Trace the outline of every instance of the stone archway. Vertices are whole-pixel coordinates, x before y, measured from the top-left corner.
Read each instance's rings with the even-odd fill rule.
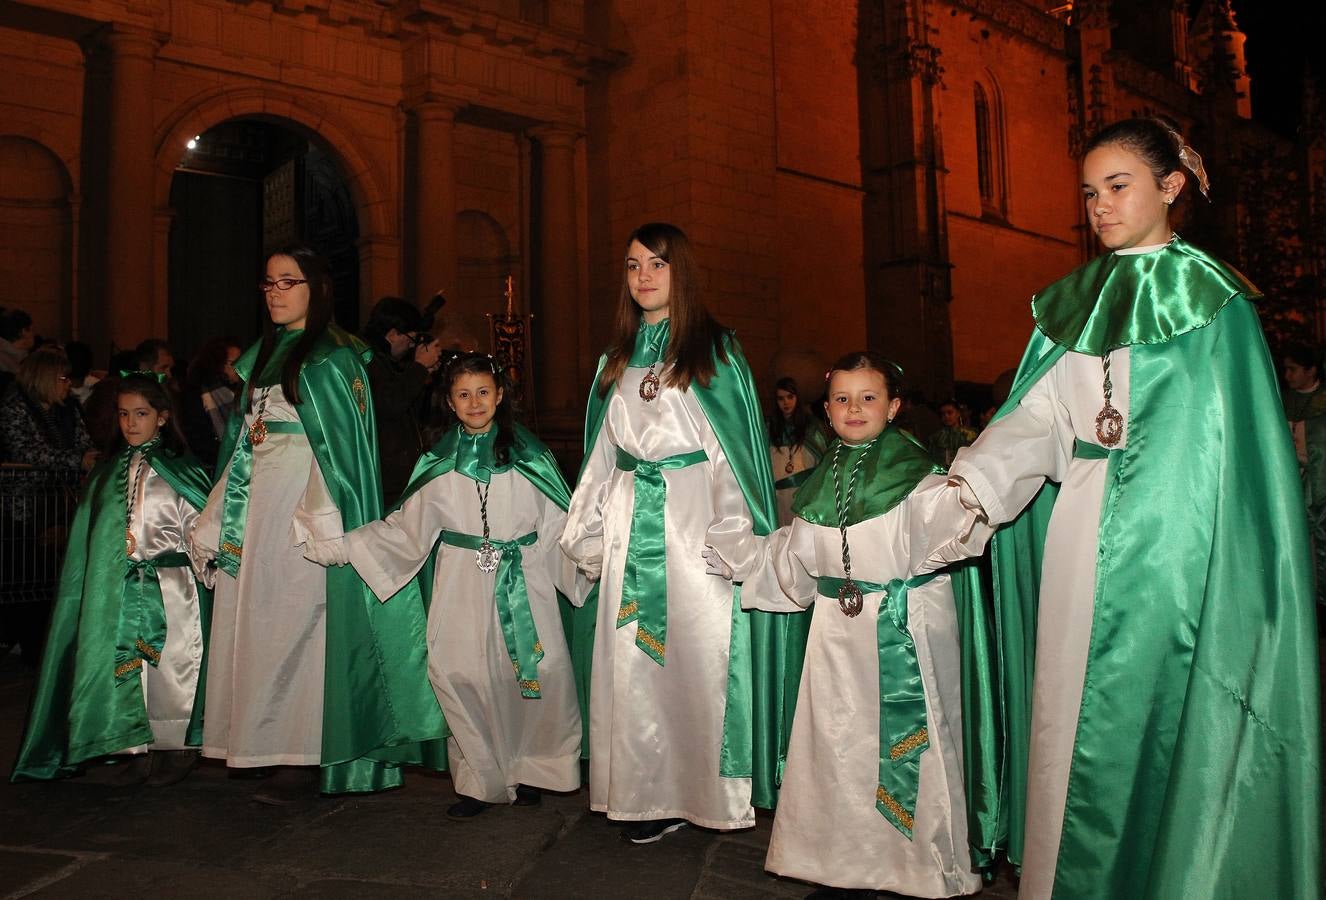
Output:
[[[356,136],[354,129],[313,97],[270,86],[235,89],[220,89],[190,98],[157,132],[154,181],[154,197],[158,218],[155,253],[155,281],[156,309],[165,310],[169,293],[168,261],[171,180],[193,137],[231,119],[250,119],[269,122],[302,133],[334,162],[346,181],[359,222],[359,295],[362,314],[376,297],[400,292],[400,242],[394,194],[387,189],[390,161],[375,158]]]
[[[69,338],[73,317],[73,243],[71,205],[71,178],[58,156],[47,147],[26,137],[0,134],[0,306],[20,308],[32,316],[36,333],[61,339]]]

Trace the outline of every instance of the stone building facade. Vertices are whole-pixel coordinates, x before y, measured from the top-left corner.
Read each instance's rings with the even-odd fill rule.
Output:
[[[706,303],[740,335],[760,379],[789,371],[811,379],[833,355],[868,344],[896,356],[930,397],[946,396],[957,382],[986,384],[1015,363],[1029,331],[1028,296],[1093,253],[1083,225],[1075,155],[1089,130],[1115,117],[1159,110],[1179,119],[1213,160],[1246,158],[1249,147],[1290,147],[1250,123],[1241,36],[1225,0],[1207,0],[1194,20],[1186,2],[979,0],[723,0],[17,0],[0,5],[0,304],[28,308],[43,333],[87,340],[98,353],[166,334],[186,352],[212,329],[252,333],[260,301],[251,287],[262,248],[315,215],[341,223],[352,318],[384,295],[449,297],[438,329],[461,342],[485,344],[486,314],[502,308],[505,275],[513,275],[515,310],[533,314],[533,361],[540,431],[573,446],[596,357],[607,338],[625,234],[645,220],[672,220],[693,237],[704,268]],[[1194,227],[1236,257],[1243,225],[1233,203],[1203,211]],[[196,175],[231,178],[249,185],[241,203]],[[1305,174],[1320,170],[1319,143],[1295,149]],[[227,250],[227,235],[253,233],[245,248]]]

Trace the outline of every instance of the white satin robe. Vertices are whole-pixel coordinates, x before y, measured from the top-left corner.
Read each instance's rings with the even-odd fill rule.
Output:
[[[590,697],[590,807],[616,820],[686,819],[700,826],[718,829],[742,828],[754,825],[750,778],[721,778],[719,768],[726,697],[733,597],[733,584],[706,573],[701,554],[707,542],[741,565],[758,551],[747,504],[726,458],[693,392],[663,386],[654,402],[645,402],[638,393],[646,368],[627,368],[609,400],[600,434],[588,457],[572,500],[561,546],[591,578],[601,573]],[[666,665],[661,666],[635,644],[636,622],[617,627],[634,497],[635,473],[616,468],[618,446],[639,459],[651,461],[703,449],[709,459],[690,467],[662,471],[667,491],[664,520],[648,526],[663,529],[666,547],[667,607]]]
[[[185,738],[197,690],[203,650],[197,586],[191,567],[159,568],[158,575],[167,621],[166,639],[158,665],[141,667],[141,678],[148,719],[154,738],[153,743],[128,749],[128,753],[187,748]],[[187,550],[187,538],[200,514],[158,474],[144,463],[136,494],[125,498],[133,512],[130,528],[137,544],[132,559],[141,560]],[[134,453],[130,460],[128,492],[134,494],[134,471],[140,465],[140,454]]]
[[[1046,532],[1038,613],[1028,774],[1025,844],[1019,898],[1050,898],[1053,886],[1093,619],[1099,528],[1108,460],[1073,459],[1075,439],[1098,443],[1094,422],[1103,404],[1103,367],[1101,358],[1068,352],[1030,389],[1017,408],[989,426],[972,445],[959,451],[949,474],[966,482],[991,525],[998,526],[1012,520],[1024,509],[1047,479],[1060,483],[1060,491]],[[1127,446],[1128,432],[1130,350],[1126,347],[1111,352],[1112,405],[1124,416],[1124,432],[1115,450]]]
[[[225,759],[228,766],[319,765],[321,758],[325,640],[326,569],[305,559],[299,545],[310,538],[329,539],[343,533],[339,512],[329,496],[306,435],[271,432],[255,447],[242,560],[237,579],[217,570],[209,651],[203,756]],[[230,469],[229,463],[212,490],[194,535],[195,550],[215,554],[221,526],[222,501]],[[278,384],[270,389],[264,417],[267,421],[299,421]],[[253,423],[255,402],[245,416],[245,429]]]
[[[496,573],[485,573],[476,566],[476,551],[438,543],[427,629],[429,676],[452,733],[448,741],[449,761],[456,793],[495,804],[514,801],[516,785],[524,784],[556,791],[574,791],[580,788],[581,721],[570,658],[562,627],[556,590],[581,605],[589,586],[559,547],[566,514],[517,471],[492,475],[486,504],[492,540],[511,540],[537,531],[537,544],[520,548],[530,607],[544,656],[537,666],[542,698],[523,698],[506,647],[494,597]],[[384,520],[366,524],[346,535],[349,561],[381,601],[387,600],[415,576],[434,548],[443,529],[481,536],[483,527],[475,480],[451,471],[428,482]]]
[[[880,704],[877,619],[883,593],[866,593],[863,612],[852,619],[843,614],[836,600],[819,596],[816,583],[818,576],[844,577],[840,531],[798,519],[773,534],[742,590],[742,607],[777,612],[811,611],[813,615],[779,802],[765,867],[776,874],[840,888],[884,890],[915,897],[946,897],[976,892],[982,883],[970,863],[963,782],[960,661],[956,614],[950,579],[946,574],[908,592],[908,627],[914,642],[924,690],[930,746],[920,755],[919,790],[911,841],[877,810]],[[933,489],[945,482],[943,476],[931,476],[921,483],[932,491],[912,494],[888,513],[848,527],[854,578],[879,584],[933,570],[926,534],[955,532],[967,514],[953,495]]]

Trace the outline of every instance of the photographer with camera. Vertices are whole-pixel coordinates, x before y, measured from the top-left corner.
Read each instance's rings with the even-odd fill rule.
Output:
[[[415,462],[424,449],[419,425],[418,408],[427,383],[439,366],[442,350],[440,343],[430,333],[435,315],[446,300],[438,293],[422,312],[403,298],[389,296],[379,299],[360,335],[375,351],[372,361],[366,366],[376,415],[384,500],[388,507],[394,504],[405,487]]]

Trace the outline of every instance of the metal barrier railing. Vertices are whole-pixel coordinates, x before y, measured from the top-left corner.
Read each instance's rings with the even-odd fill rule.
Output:
[[[0,605],[46,601],[53,597],[67,545],[69,529],[77,503],[81,477],[78,471],[66,469],[49,469],[0,463]]]

